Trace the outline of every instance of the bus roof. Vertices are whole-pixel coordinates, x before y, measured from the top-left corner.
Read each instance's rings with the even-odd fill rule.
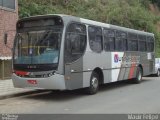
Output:
[[[38,15],[24,18],[18,21],[23,21],[31,19],[42,18],[46,18],[56,16],[62,17],[62,19],[65,19],[67,17],[68,20],[73,21],[81,22],[86,24],[100,26],[100,27],[104,27],[118,30],[130,32],[138,34],[148,35],[150,36],[154,36],[154,34],[152,33],[147,32],[139,30],[132,29],[128,28],[115,25],[105,23],[99,22],[92,20],[82,18],[74,16],[62,14],[49,14],[45,15]]]

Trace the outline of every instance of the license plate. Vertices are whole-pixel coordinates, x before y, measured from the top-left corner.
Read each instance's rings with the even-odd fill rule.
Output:
[[[37,84],[37,80],[27,80],[28,84],[32,84],[33,85]]]

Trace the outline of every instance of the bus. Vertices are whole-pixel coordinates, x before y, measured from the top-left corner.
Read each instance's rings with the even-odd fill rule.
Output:
[[[154,50],[155,42],[154,38],[154,34],[146,32],[113,25],[90,20],[68,15],[56,14],[49,15],[44,15],[34,16],[22,19],[17,22],[17,32],[14,43],[13,52],[13,71],[12,78],[14,87],[23,88],[43,89],[52,90],[71,90],[83,88],[90,94],[95,94],[98,90],[100,85],[113,82],[124,80],[129,80],[135,83],[140,83],[143,76],[149,75],[154,73],[155,57]]]

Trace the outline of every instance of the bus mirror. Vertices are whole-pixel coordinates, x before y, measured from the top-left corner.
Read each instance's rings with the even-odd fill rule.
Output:
[[[6,46],[8,38],[8,34],[6,32],[4,35],[4,43]]]

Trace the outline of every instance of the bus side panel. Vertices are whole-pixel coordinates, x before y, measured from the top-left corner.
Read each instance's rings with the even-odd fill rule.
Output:
[[[88,87],[89,87],[90,83],[90,79],[92,72],[90,71],[86,71],[88,72],[84,72],[83,75],[83,88]]]
[[[65,72],[66,84],[66,88],[69,90],[81,88],[83,87],[83,59],[81,58],[76,61],[72,63],[68,64],[65,65]]]
[[[149,60],[147,58],[147,53],[140,53],[141,57],[140,59],[140,63],[143,67],[143,75],[148,75],[149,73]]]
[[[149,53],[145,52],[147,53],[140,53],[140,57],[141,55],[140,60],[140,64],[142,65],[143,69],[143,76],[149,75],[153,73],[154,69],[153,70],[154,66],[154,57],[153,59],[154,53]]]
[[[131,79],[136,77],[137,69],[138,64],[139,66],[140,60],[140,55],[139,55],[135,52],[124,52],[126,53],[120,52],[113,52],[112,55],[113,53],[112,58],[113,59],[112,62],[113,74],[111,75],[116,75],[118,73],[118,81],[123,80]],[[118,71],[119,69],[119,72],[116,72],[114,69],[116,68],[120,68],[116,70]],[[117,55],[117,59],[116,57]]]
[[[137,73],[137,69],[138,65],[142,65],[142,67],[144,63],[144,68],[142,68],[145,76],[146,75],[151,74],[149,65],[150,61],[147,58],[147,53],[141,52],[143,53],[135,52],[109,52],[95,53],[91,51],[89,51],[85,53],[83,60],[84,62],[83,67],[83,71],[87,71],[84,73],[83,80],[83,87],[88,87],[90,83],[90,79],[92,71],[97,67],[103,70],[104,79],[104,83],[115,82],[117,81],[130,79],[135,78]]]
[[[120,71],[118,78],[118,80],[124,80],[125,79],[125,75],[127,68],[121,68]]]
[[[112,73],[112,77],[111,82],[115,82],[119,80],[121,78],[118,78],[124,74],[125,73],[123,73],[121,68],[123,67],[123,63],[122,59],[124,56],[124,52],[112,52],[111,55],[111,63],[112,67],[111,65]]]
[[[128,71],[128,72],[125,73],[128,74],[128,77],[127,76],[126,74],[126,76],[127,78],[123,78],[126,79],[132,79],[136,77],[137,71],[137,67],[140,63],[140,61],[141,55],[136,52],[126,52],[126,57],[129,57],[127,58],[129,59],[126,58],[126,62],[127,60],[126,65],[128,68],[127,67]]]
[[[128,68],[125,68],[125,73],[123,79],[124,80],[130,79],[129,78],[130,67],[126,67]]]
[[[155,70],[155,57],[154,53],[149,53],[148,52],[147,57],[149,61],[149,74],[153,74]]]
[[[86,52],[83,58],[84,63],[83,66],[83,71],[86,71],[84,72],[83,81],[83,87],[88,87],[90,85],[90,81],[91,75],[94,69],[96,68],[100,68],[102,70],[104,77],[104,83],[108,83],[111,82],[112,77],[111,62],[111,53],[109,52],[105,52],[97,53],[93,52],[90,50],[86,51]]]

